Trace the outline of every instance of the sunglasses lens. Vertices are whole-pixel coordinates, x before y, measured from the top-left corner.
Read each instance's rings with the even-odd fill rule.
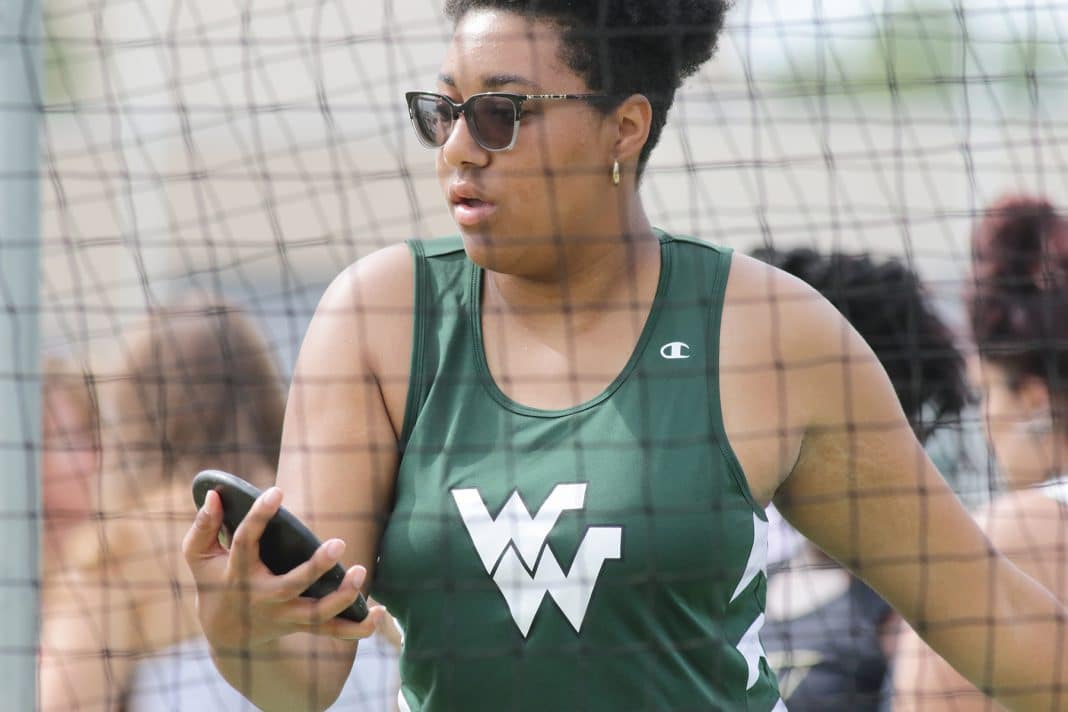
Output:
[[[512,142],[515,129],[516,115],[516,107],[512,100],[496,96],[483,96],[477,98],[472,105],[470,115],[473,135],[483,147],[493,150],[506,149]]]
[[[452,111],[448,104],[441,98],[427,94],[414,97],[411,102],[412,115],[413,121],[420,139],[424,144],[433,147],[442,146],[447,140],[450,134],[453,122]]]

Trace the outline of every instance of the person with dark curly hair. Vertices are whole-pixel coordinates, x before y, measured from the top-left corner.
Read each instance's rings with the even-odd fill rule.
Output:
[[[887,696],[889,663],[895,645],[898,620],[891,606],[864,583],[841,568],[812,544],[805,541],[788,560],[771,569],[768,584],[766,623],[761,639],[779,679],[783,698],[792,712],[859,712],[880,710]],[[938,315],[918,275],[899,259],[838,252],[824,253],[808,248],[788,249],[762,248],[751,251],[751,255],[803,280],[833,304],[868,343],[886,371],[905,414],[921,442],[926,442],[939,426],[958,423],[969,398],[964,361],[951,330]],[[771,539],[793,532],[771,526]]]
[[[1048,588],[1061,600],[1068,600],[1068,418],[1068,245],[1068,222],[1046,199],[1010,195],[989,206],[973,233],[973,274],[966,301],[977,354],[968,365],[980,393],[984,427],[1001,477],[1002,491],[977,516],[989,539],[1018,567]],[[991,705],[983,694],[930,650],[914,632],[904,634],[895,665],[895,710],[942,710],[951,699],[955,710],[986,710]],[[1052,665],[1052,661],[1035,658],[1038,665]]]
[[[781,710],[784,706],[760,642],[765,594],[766,506],[773,498],[795,527],[869,583],[973,679],[1009,703],[1046,709],[1057,704],[1068,668],[1031,665],[1068,644],[1068,611],[995,552],[921,449],[880,362],[837,310],[810,287],[763,262],[652,227],[637,192],[640,177],[679,84],[714,53],[728,3],[708,0],[452,0],[445,8],[455,27],[434,87],[406,95],[418,140],[434,149],[440,186],[461,235],[386,248],[354,263],[327,288],[303,342],[287,407],[278,480],[252,507],[227,552],[217,542],[222,503],[210,492],[182,546],[198,586],[198,616],[224,676],[267,711],[328,707],[353,664],[357,644],[387,612],[377,604],[361,624],[333,617],[365,590],[387,605],[404,630],[400,704],[408,710]],[[272,576],[258,557],[258,539],[285,492],[287,506],[324,540],[312,558],[283,576]],[[349,567],[340,588],[319,600],[299,595],[337,561]],[[958,613],[980,624],[955,625]]]

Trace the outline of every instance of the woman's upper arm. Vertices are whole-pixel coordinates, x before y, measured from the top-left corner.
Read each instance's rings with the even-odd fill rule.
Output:
[[[373,572],[381,529],[390,509],[398,457],[398,431],[403,420],[412,337],[413,273],[411,255],[403,244],[376,252],[352,265],[334,280],[321,300],[302,343],[287,402],[277,482],[285,494],[284,505],[308,524],[321,540],[336,537],[346,541],[343,565],[362,564]]]
[[[808,363],[816,364],[804,378],[791,378],[789,387],[801,390],[808,417],[798,461],[779,491],[777,503],[785,516],[810,539],[864,579],[897,610],[937,653],[970,681],[1017,709],[1060,709],[1063,681],[1068,675],[1063,659],[1065,611],[1055,598],[1006,559],[992,545],[939,474],[912,433],[885,372],[867,346],[833,309],[817,306],[809,318],[792,322],[793,332],[808,338]],[[1035,666],[1033,660],[1057,661],[1061,664]]]
[[[911,622],[938,620],[949,625],[951,620],[968,612],[990,615],[985,595],[993,556],[987,540],[936,469],[913,434],[886,373],[869,347],[830,303],[810,301],[792,323],[790,347],[798,362],[811,364],[787,378],[797,402],[804,404],[804,433],[798,460],[776,495],[776,501],[785,516],[812,541],[859,574]]]
[[[808,284],[752,259],[736,256],[727,293],[734,315],[725,314],[727,355],[720,371],[733,383],[724,404],[729,434],[759,502],[771,496],[785,517],[815,544],[860,575],[905,617],[915,621],[941,619],[963,607],[956,586],[986,589],[992,547],[927,456],[913,432],[890,381],[874,352],[839,311]]]

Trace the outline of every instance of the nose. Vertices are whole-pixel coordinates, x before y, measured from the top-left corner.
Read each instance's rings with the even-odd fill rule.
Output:
[[[474,139],[467,125],[466,117],[461,114],[456,118],[446,142],[442,147],[442,156],[445,163],[451,167],[456,168],[467,165],[482,167],[486,165],[490,158],[490,152],[479,145]]]

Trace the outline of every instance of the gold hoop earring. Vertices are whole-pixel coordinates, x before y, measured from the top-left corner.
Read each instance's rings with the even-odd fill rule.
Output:
[[[621,177],[620,166],[618,160],[614,160],[613,164],[611,177],[613,185],[618,186],[620,183]]]

